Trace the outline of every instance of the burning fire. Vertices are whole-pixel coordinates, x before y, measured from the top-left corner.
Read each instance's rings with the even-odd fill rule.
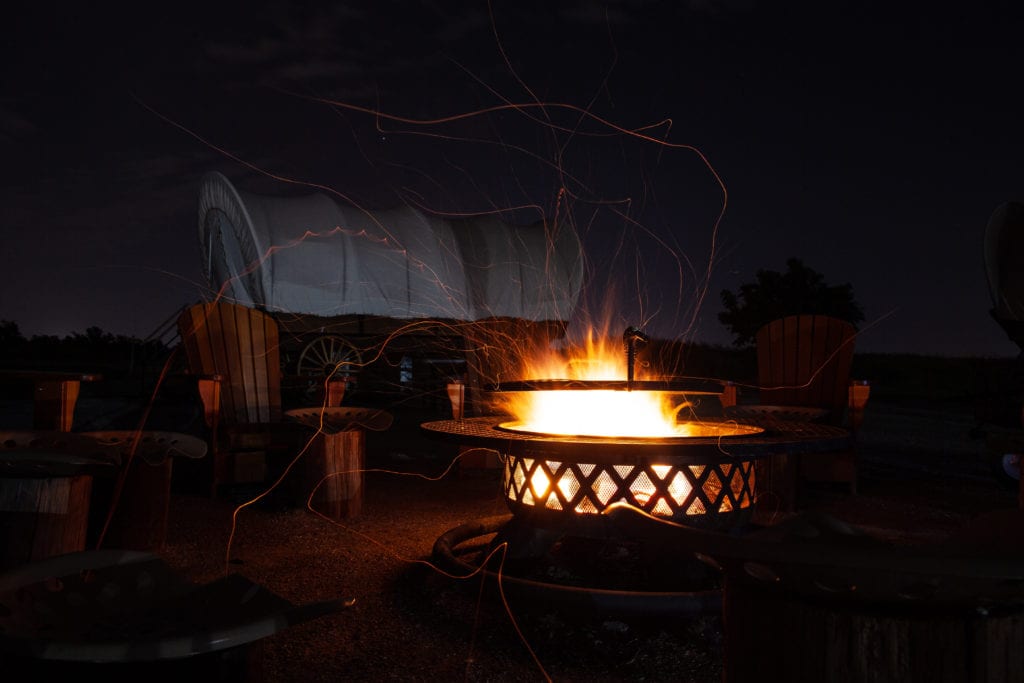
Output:
[[[516,420],[499,425],[504,429],[554,436],[653,439],[672,437],[717,437],[751,434],[762,430],[755,426],[678,418],[691,404],[679,391],[652,391],[632,384],[648,380],[634,376],[636,329],[630,327],[623,336],[627,353],[618,344],[596,343],[591,338],[579,354],[551,355],[527,369],[527,389],[504,392],[505,408]],[[728,463],[606,462],[560,458],[556,451],[539,458],[525,456],[510,457],[505,465],[504,486],[509,505],[596,515],[616,503],[634,505],[660,517],[693,516],[728,513],[751,506],[754,474],[751,462]],[[575,389],[572,381],[596,383],[598,388]],[[547,382],[560,387],[548,390],[536,388]],[[602,388],[600,382],[609,382],[614,388]]]
[[[517,419],[502,426],[519,431],[573,436],[626,437],[673,437],[702,435],[698,425],[677,420],[679,413],[691,405],[677,394],[661,391],[637,391],[590,389],[584,390],[562,389],[550,391],[528,391],[510,392],[505,398],[505,410]],[[620,345],[597,340],[591,335],[582,349],[564,354],[553,354],[541,359],[531,361],[526,376],[535,379],[548,377],[587,381],[622,381],[629,373],[627,357]]]
[[[689,405],[685,402],[673,409],[669,396],[663,392],[604,390],[518,391],[512,401],[512,414],[519,416],[517,422],[503,425],[507,428],[524,431],[562,435],[617,437],[640,436],[649,437],[693,436],[693,428],[688,423],[676,423],[676,413]]]

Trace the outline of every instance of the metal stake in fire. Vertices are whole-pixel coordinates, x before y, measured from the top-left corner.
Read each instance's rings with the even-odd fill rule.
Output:
[[[631,392],[634,379],[634,369],[638,344],[641,346],[649,341],[648,337],[640,330],[636,327],[630,326],[623,332],[623,340],[625,345],[627,357],[627,377],[626,390]]]

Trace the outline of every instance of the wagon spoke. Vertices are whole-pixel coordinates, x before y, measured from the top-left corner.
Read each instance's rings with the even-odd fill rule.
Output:
[[[298,374],[309,376],[321,376],[338,372],[345,374],[354,374],[361,360],[359,352],[348,340],[336,335],[325,335],[316,338],[307,344],[300,356],[298,364]]]

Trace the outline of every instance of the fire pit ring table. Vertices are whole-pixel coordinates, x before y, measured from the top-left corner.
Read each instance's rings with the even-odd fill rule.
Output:
[[[592,437],[532,433],[508,428],[509,417],[493,416],[426,422],[420,428],[427,436],[467,447],[497,451],[503,464],[502,490],[512,516],[482,520],[453,529],[436,540],[435,559],[459,569],[477,569],[459,558],[458,545],[480,535],[495,534],[490,547],[507,542],[507,558],[514,560],[547,557],[571,544],[598,547],[607,553],[611,543],[618,554],[637,552],[630,565],[643,571],[642,589],[634,589],[626,581],[609,590],[551,583],[542,577],[553,575],[549,569],[540,573],[541,581],[517,577],[504,566],[500,577],[506,586],[511,584],[575,599],[606,608],[662,612],[705,611],[720,606],[718,589],[706,589],[708,567],[687,553],[672,558],[672,551],[652,541],[657,553],[669,555],[669,576],[660,585],[642,565],[651,559],[652,549],[640,547],[659,518],[687,526],[734,533],[749,524],[757,495],[754,462],[776,455],[824,453],[850,447],[850,432],[826,424],[780,419],[767,415],[743,419],[699,419],[697,436],[661,437]],[[643,514],[607,514],[624,505]],[[697,567],[696,576],[690,575],[686,561]],[[689,590],[694,578],[701,590]],[[686,591],[674,588],[687,583]]]

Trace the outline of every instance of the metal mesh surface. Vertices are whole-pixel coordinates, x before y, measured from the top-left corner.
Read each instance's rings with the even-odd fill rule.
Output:
[[[583,514],[598,514],[616,502],[637,507],[654,516],[685,519],[700,515],[727,513],[752,506],[755,481],[753,462],[748,460],[728,463],[688,464],[633,464],[611,465],[598,463],[568,462],[536,458],[512,456],[505,458],[503,488],[506,499],[513,512],[528,508]]]

